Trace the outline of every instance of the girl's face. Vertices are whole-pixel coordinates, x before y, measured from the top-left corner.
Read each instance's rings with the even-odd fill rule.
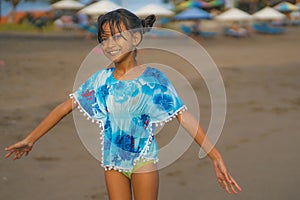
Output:
[[[135,47],[140,43],[141,38],[139,33],[133,33],[127,30],[123,24],[121,24],[121,28],[122,32],[119,31],[117,27],[114,27],[114,35],[112,35],[110,28],[109,23],[105,23],[103,26],[104,33],[102,36],[102,44],[101,42],[102,49],[105,55],[111,60],[116,63],[120,63],[126,60],[130,59],[134,59],[133,51]]]

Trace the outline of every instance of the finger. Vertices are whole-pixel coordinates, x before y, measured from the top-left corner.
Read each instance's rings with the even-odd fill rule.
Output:
[[[223,188],[221,189],[225,189],[226,188],[224,183],[222,183],[219,185]]]
[[[16,152],[15,155],[15,159],[19,159],[19,152]]]
[[[226,182],[231,183],[232,183],[232,181],[230,177],[231,177],[229,173],[228,172],[224,172],[224,175]]]
[[[226,181],[222,182],[224,183],[226,192],[229,194],[231,194],[231,190],[230,192],[228,185]]]
[[[20,145],[16,144],[10,146],[4,149],[7,151],[12,151],[16,150],[20,148]]]
[[[10,157],[13,152],[10,152],[6,154],[5,157],[6,158]]]
[[[230,177],[230,178],[232,182],[229,184],[230,186],[231,191],[235,194],[238,194],[238,191],[241,191],[241,188],[240,187],[234,179],[235,178]]]
[[[222,189],[226,189],[227,185],[226,186],[226,181],[225,180],[221,180],[220,184],[222,188]]]
[[[19,159],[23,156],[25,152],[23,152],[23,151],[19,153],[18,158]]]
[[[231,184],[230,185],[231,190],[234,194],[238,194],[239,193],[235,190],[237,189],[235,188],[233,183]]]
[[[227,184],[226,185],[226,191],[229,195],[230,194],[232,193],[229,188]]]
[[[13,160],[15,160],[21,158],[22,154],[22,152],[18,151],[13,152],[16,154],[14,155]]]
[[[11,146],[7,147],[6,146],[5,151],[12,151],[14,149],[14,145]]]
[[[236,188],[240,191],[242,191],[242,189],[241,188],[235,180],[235,179],[231,177],[232,183],[233,186],[234,184],[235,188]]]
[[[225,186],[222,180],[218,179],[218,182],[223,189],[225,189]]]
[[[14,154],[13,159],[14,160],[18,159],[17,158],[17,154]]]

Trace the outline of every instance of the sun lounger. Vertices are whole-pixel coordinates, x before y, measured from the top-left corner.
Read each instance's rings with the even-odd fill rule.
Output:
[[[270,34],[281,34],[285,32],[285,29],[281,27],[274,27],[267,25],[269,24],[264,23],[258,24],[260,23],[256,23],[252,25],[252,27],[257,33]]]
[[[244,37],[245,36],[240,33],[235,31],[232,31],[234,30],[227,28],[229,27],[225,27],[224,30],[224,35],[233,37],[238,38]]]
[[[216,36],[218,34],[215,32],[201,31],[197,34],[201,37],[206,38],[211,38]],[[191,28],[185,25],[181,25],[181,27],[180,27],[182,32],[188,35],[192,35],[193,33]]]

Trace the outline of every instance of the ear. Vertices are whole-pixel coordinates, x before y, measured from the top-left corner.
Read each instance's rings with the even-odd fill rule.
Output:
[[[134,46],[138,46],[140,43],[142,39],[142,36],[140,32],[138,31],[134,33],[133,34],[133,44]]]

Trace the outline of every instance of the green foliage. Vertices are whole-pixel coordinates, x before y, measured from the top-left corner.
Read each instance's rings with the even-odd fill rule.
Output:
[[[27,22],[24,22],[20,24],[1,24],[0,27],[0,32],[35,32],[39,31],[36,27],[31,24]],[[54,25],[50,23],[49,23],[43,28],[43,32],[51,32],[55,31]]]

